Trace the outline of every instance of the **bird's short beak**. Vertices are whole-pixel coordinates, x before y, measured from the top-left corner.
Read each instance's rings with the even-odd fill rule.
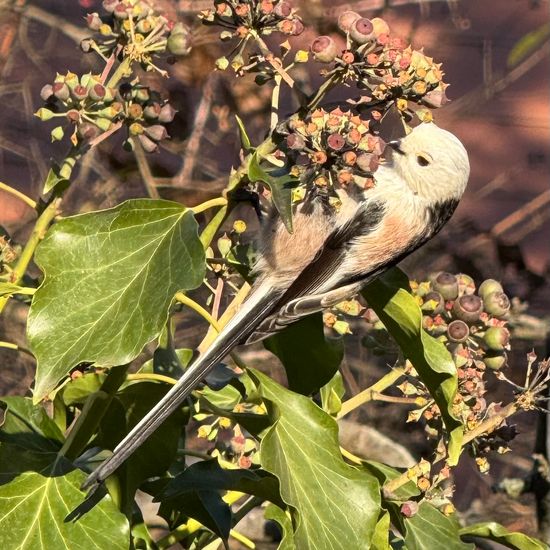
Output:
[[[401,155],[403,155],[405,154],[403,150],[400,148],[401,142],[400,140],[395,140],[387,143],[388,146],[392,148],[395,152]]]

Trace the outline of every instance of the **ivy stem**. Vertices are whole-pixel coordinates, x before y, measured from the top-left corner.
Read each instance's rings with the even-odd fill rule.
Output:
[[[482,422],[474,429],[464,434],[462,442],[462,449],[467,444],[476,438],[484,434],[489,434],[499,427],[505,419],[514,414],[521,408],[516,401],[509,404],[498,413]],[[404,472],[399,476],[391,480],[384,485],[383,489],[385,496],[390,496],[398,489],[411,480],[422,474],[422,467],[419,463]]]
[[[37,246],[44,236],[50,224],[56,216],[61,199],[54,199],[42,212],[38,218],[30,237],[25,246],[19,258],[11,275],[11,282],[17,285],[21,282],[26,271],[32,259]],[[9,300],[9,296],[0,297],[0,314]]]
[[[130,73],[132,61],[127,56],[118,67],[108,81],[106,86],[110,88],[117,86],[120,80],[128,76],[129,71]]]
[[[29,355],[34,358],[34,355],[28,349],[18,345],[17,344],[5,341],[0,341],[0,348],[12,349],[13,350],[20,351]]]
[[[29,197],[23,193],[4,183],[0,181],[0,190],[6,191],[8,193],[18,198],[24,202],[29,206],[34,209],[36,209],[37,203]]]
[[[222,197],[216,197],[218,198],[211,199],[191,208],[191,209],[195,215],[204,212],[204,211],[217,206],[226,206],[228,202],[226,198]]]
[[[218,333],[220,332],[221,328],[217,320],[213,318],[211,314],[204,308],[199,304],[181,292],[175,294],[175,299],[182,304],[190,308],[196,312],[204,318],[214,329]]]
[[[336,418],[339,419],[345,416],[360,406],[375,399],[380,396],[380,393],[395,383],[406,371],[405,367],[395,367],[374,384],[351,398],[342,403],[342,407]]]
[[[153,373],[135,373],[129,374],[126,377],[128,381],[137,380],[147,380],[161,382],[166,383],[172,385],[176,384],[177,380],[171,377],[164,375]]]

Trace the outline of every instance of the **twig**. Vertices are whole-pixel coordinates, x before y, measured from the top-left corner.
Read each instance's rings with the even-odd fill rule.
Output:
[[[37,205],[35,201],[23,193],[0,181],[0,189],[18,198],[24,202],[29,206],[34,209],[35,209]]]
[[[138,139],[133,138],[132,141],[134,145],[134,155],[137,163],[138,169],[147,191],[150,198],[155,199],[159,199],[160,197],[154,177],[151,172],[145,153]]]

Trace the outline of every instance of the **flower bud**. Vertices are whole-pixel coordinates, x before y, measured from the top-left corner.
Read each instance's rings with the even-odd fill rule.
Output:
[[[503,288],[500,282],[496,280],[492,279],[488,279],[483,281],[479,287],[478,293],[483,299],[490,294],[494,292],[503,292]]]
[[[463,321],[457,319],[452,321],[447,328],[447,332],[449,339],[453,342],[457,343],[466,341],[469,335],[469,328],[467,324]]]
[[[341,30],[345,32],[349,32],[351,26],[356,20],[362,18],[359,14],[355,12],[350,10],[351,11],[346,11],[341,14],[338,19],[338,25]]]
[[[113,13],[114,10],[119,3],[119,0],[103,0],[103,9],[109,13]]]
[[[337,55],[337,47],[335,41],[329,36],[318,36],[311,45],[310,49],[315,59],[316,60],[323,63],[328,63],[333,62]]]
[[[333,325],[332,327],[335,331],[341,335],[350,334],[351,334],[349,323],[346,322],[341,320],[337,320]]]
[[[95,13],[91,13],[87,14],[86,19],[86,23],[89,29],[97,32],[103,23],[98,14],[98,13],[93,12]]]
[[[484,364],[485,363],[486,367],[492,370],[499,370],[504,367],[507,363],[507,353],[498,353],[492,352],[491,354],[487,354],[483,359]]]
[[[350,28],[350,35],[353,40],[359,44],[364,44],[373,39],[374,37],[373,26],[370,20],[366,18],[361,17],[353,22]]]
[[[129,18],[129,13],[126,4],[121,2],[122,3],[119,3],[114,7],[113,14],[115,18],[120,20],[124,20]]]
[[[144,128],[145,134],[150,138],[155,141],[160,141],[169,137],[167,132],[164,126],[160,125],[152,125]]]
[[[510,333],[507,328],[503,327],[489,327],[485,333],[483,339],[488,349],[495,351],[502,351],[506,349],[509,343]]]
[[[273,12],[273,13],[279,17],[283,18],[287,18],[291,13],[291,5],[287,2],[283,0],[282,0],[274,7]]]
[[[483,301],[476,295],[463,295],[454,301],[453,311],[457,318],[469,323],[474,323],[479,320],[480,315],[483,309]]]
[[[167,41],[167,50],[172,54],[178,56],[183,56],[189,53],[191,48],[190,43],[189,32],[179,32],[177,33],[171,33]]]
[[[426,294],[423,299],[422,310],[427,311],[431,311],[435,314],[439,314],[443,312],[445,308],[445,302],[442,296],[439,292],[435,291],[431,291]]]
[[[100,84],[95,84],[90,88],[89,92],[89,96],[92,100],[97,101],[103,101],[105,97],[106,93],[106,90],[104,86]]]
[[[238,219],[234,221],[233,226],[233,231],[238,234],[241,234],[245,232],[247,228],[246,222],[242,220]]]
[[[410,518],[414,516],[418,512],[419,506],[419,504],[415,501],[410,500],[402,504],[402,505],[400,509],[401,513],[404,517]]]
[[[137,103],[133,103],[129,105],[128,110],[128,114],[129,118],[136,119],[142,118],[141,117],[143,113],[143,108]]]
[[[42,87],[40,94],[40,96],[43,101],[48,101],[53,95],[53,87],[51,84],[47,84]]]
[[[498,318],[504,317],[510,309],[510,301],[508,297],[505,293],[500,291],[496,291],[484,296],[484,308],[486,312]]]
[[[227,256],[231,250],[232,244],[232,240],[226,235],[228,234],[225,234],[217,240],[217,246],[220,253],[223,258],[227,257]]]
[[[338,151],[342,149],[343,148],[345,144],[345,140],[343,136],[338,133],[334,133],[329,135],[327,139],[327,143],[328,147],[334,151]]]
[[[305,141],[303,137],[299,134],[295,133],[290,133],[286,139],[287,145],[289,149],[296,150],[303,150],[305,146]]]
[[[104,132],[108,131],[111,127],[112,125],[111,121],[107,118],[99,117],[94,120],[95,124]]]
[[[41,108],[34,114],[42,121],[47,121],[51,119],[54,115],[54,112],[46,108]]]
[[[158,145],[153,141],[146,136],[142,134],[141,134],[137,136],[140,143],[144,150],[148,153],[152,153],[157,151],[158,149]]]
[[[474,294],[476,287],[473,278],[465,274],[461,273],[456,276],[458,283],[459,295],[469,294],[467,295]]]
[[[64,131],[62,126],[58,126],[51,130],[51,141],[53,142],[62,140],[64,136]]]
[[[379,160],[377,156],[371,153],[362,153],[357,156],[356,162],[356,166],[362,171],[372,173],[378,168]]]
[[[70,96],[70,90],[68,86],[63,81],[54,83],[52,88],[53,94],[56,98],[63,102],[67,101]]]
[[[151,103],[147,105],[146,105],[144,109],[143,110],[143,115],[146,120],[157,120],[159,116],[161,109],[161,108],[160,104],[156,103]]]
[[[444,300],[448,301],[451,300],[455,300],[458,296],[458,282],[457,278],[453,275],[449,273],[445,272],[441,272],[432,282],[432,288],[441,294]]]
[[[161,108],[158,118],[159,122],[164,123],[171,123],[174,118],[177,111],[168,103],[165,103]]]

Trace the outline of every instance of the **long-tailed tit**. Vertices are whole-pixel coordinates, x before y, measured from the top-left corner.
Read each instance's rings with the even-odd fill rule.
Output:
[[[185,372],[178,382],[165,396],[131,431],[114,450],[113,454],[88,477],[84,486],[89,487],[106,479],[135,451],[184,400],[214,366],[238,344],[262,339],[304,316],[335,305],[356,293],[366,284],[408,255],[436,234],[452,215],[465,189],[469,175],[469,161],[464,147],[455,136],[432,123],[422,124],[401,140],[389,144],[393,149],[390,159],[376,170],[376,184],[374,188],[352,194],[342,189],[338,191],[341,204],[339,209],[327,209],[315,201],[301,203],[293,217],[294,231],[289,233],[278,218],[273,217],[262,231],[260,259],[256,267],[257,279],[246,301],[220,333],[215,341]]]

